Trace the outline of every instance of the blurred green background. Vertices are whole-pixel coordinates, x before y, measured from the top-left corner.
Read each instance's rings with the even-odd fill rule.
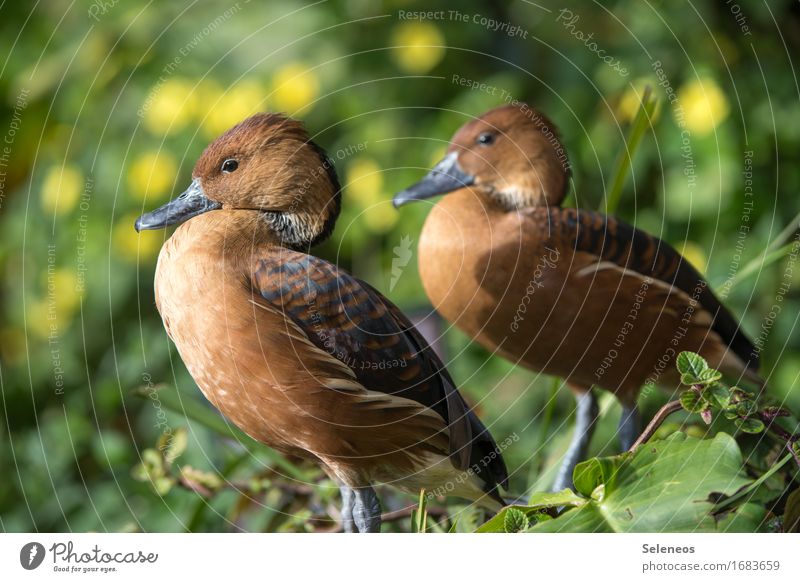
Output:
[[[424,318],[429,310],[416,270],[416,242],[428,208],[420,204],[396,213],[389,199],[439,159],[452,132],[470,117],[514,97],[539,107],[558,123],[574,169],[572,204],[601,209],[643,86],[651,84],[662,103],[637,155],[616,214],[680,248],[717,288],[729,289],[726,301],[753,338],[768,326],[761,358],[774,397],[800,410],[798,333],[800,271],[789,256],[761,268],[757,259],[800,210],[800,102],[794,60],[800,53],[800,4],[793,0],[736,4],[625,0],[602,2],[464,1],[455,9],[423,1],[255,2],[152,3],[51,0],[31,12],[24,2],[0,7],[0,134],[0,217],[1,319],[0,531],[154,531],[303,530],[311,515],[335,515],[335,492],[311,466],[278,466],[269,452],[207,426],[215,420],[167,338],[154,305],[152,282],[157,254],[167,232],[134,232],[134,218],[186,188],[195,159],[212,137],[259,110],[283,111],[304,121],[317,142],[331,153],[344,186],[344,210],[334,237],[317,252],[366,279],[411,313]],[[457,329],[435,328],[453,375],[498,439],[520,437],[505,453],[515,493],[548,487],[552,467],[571,435],[572,399],[548,378],[520,370],[474,346]],[[165,475],[158,495],[136,464],[159,464],[149,453],[164,430],[187,437],[186,450],[175,463],[215,491],[219,474],[233,482],[208,498]],[[611,438],[618,413],[612,398],[603,397],[604,419],[592,452],[616,450]],[[654,393],[642,405],[651,413],[668,395]],[[444,10],[425,19],[408,18],[408,11]],[[402,507],[409,498],[383,498],[386,508]],[[198,411],[192,421],[178,410],[184,405]]]

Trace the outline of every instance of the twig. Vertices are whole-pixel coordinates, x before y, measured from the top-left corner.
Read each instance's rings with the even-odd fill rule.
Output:
[[[683,408],[679,400],[669,402],[660,408],[656,414],[641,434],[636,440],[630,448],[628,452],[633,452],[640,446],[650,439],[667,417]]]

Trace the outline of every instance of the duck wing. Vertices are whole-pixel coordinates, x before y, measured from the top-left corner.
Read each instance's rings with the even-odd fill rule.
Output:
[[[359,383],[370,390],[414,401],[438,413],[449,428],[451,462],[461,470],[472,467],[487,484],[507,486],[507,470],[491,435],[463,399],[445,367],[432,348],[403,313],[377,290],[329,262],[314,256],[279,247],[270,256],[258,260],[253,271],[252,281],[254,293],[274,307],[281,309],[317,348],[327,353],[329,357],[348,366]]]

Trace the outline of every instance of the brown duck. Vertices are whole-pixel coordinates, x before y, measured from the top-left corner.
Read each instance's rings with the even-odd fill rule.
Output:
[[[560,207],[567,192],[570,176],[569,163],[554,123],[528,105],[510,105],[494,109],[458,129],[444,158],[421,181],[393,197],[396,206],[448,192],[429,213],[419,241],[418,256],[420,274],[427,296],[442,315],[488,349],[521,366],[564,378],[577,397],[576,431],[553,488],[571,487],[573,467],[586,453],[598,412],[592,385],[614,392],[624,408],[618,433],[624,450],[629,448],[640,430],[636,401],[642,386],[655,384],[673,388],[679,383],[673,360],[682,349],[698,352],[723,373],[764,385],[757,373],[758,356],[733,315],[721,304],[699,272],[668,244],[615,218],[595,212]]]
[[[489,433],[465,403],[444,366],[403,313],[372,287],[307,251],[330,235],[340,210],[340,187],[332,163],[297,121],[275,114],[259,114],[240,123],[209,145],[196,164],[190,188],[173,201],[137,219],[136,230],[161,228],[182,223],[160,250],[155,280],[156,303],[167,331],[200,390],[219,411],[255,439],[287,454],[312,459],[341,485],[345,531],[371,532],[380,530],[380,504],[371,484],[381,481],[418,494],[420,489],[465,497],[497,510],[502,502],[496,487],[507,482],[506,468]]]

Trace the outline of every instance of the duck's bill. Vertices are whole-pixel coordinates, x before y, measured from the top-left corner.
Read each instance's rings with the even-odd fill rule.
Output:
[[[155,210],[141,216],[136,220],[135,229],[139,232],[143,230],[155,230],[178,224],[205,212],[221,208],[221,204],[207,198],[198,180],[193,180],[188,189],[175,199]]]
[[[456,152],[451,152],[430,170],[428,174],[415,184],[408,188],[396,194],[393,198],[393,203],[396,208],[410,202],[427,199],[437,195],[443,194],[469,186],[474,184],[475,180],[473,176],[463,171],[459,166]]]

